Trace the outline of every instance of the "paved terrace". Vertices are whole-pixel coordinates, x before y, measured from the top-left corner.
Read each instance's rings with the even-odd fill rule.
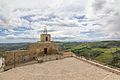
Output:
[[[70,57],[72,58],[67,58],[59,60],[51,61],[43,63],[41,63],[30,65],[14,68],[5,72],[0,73],[0,80],[120,80],[120,75],[117,75],[115,74],[100,68],[87,63],[82,61],[75,58],[74,58]]]

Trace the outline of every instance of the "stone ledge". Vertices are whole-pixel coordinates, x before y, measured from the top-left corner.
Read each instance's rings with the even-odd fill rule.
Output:
[[[81,60],[90,64],[101,68],[113,73],[114,73],[118,75],[120,75],[120,71],[116,69],[111,68],[107,66],[101,64],[88,60],[84,59],[86,58],[81,58],[74,55],[71,56],[77,59]]]

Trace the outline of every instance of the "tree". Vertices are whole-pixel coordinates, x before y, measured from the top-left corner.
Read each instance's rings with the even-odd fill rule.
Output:
[[[94,60],[94,59],[99,56],[104,52],[100,51],[92,50],[90,54],[90,58]]]
[[[110,61],[110,65],[117,67],[119,67],[120,69],[120,50],[117,50],[117,51],[113,53],[113,58],[111,62]]]

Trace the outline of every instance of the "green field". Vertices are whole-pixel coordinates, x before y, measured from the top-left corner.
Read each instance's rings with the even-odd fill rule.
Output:
[[[0,57],[2,57],[4,53],[5,50],[4,49],[0,49]]]
[[[78,56],[82,56],[86,58],[86,59],[95,60],[99,62],[103,63],[107,65],[109,65],[120,68],[120,41],[102,41],[100,42],[88,42],[84,43],[86,42],[82,43],[73,42],[71,43],[64,43],[60,46],[64,47],[64,50],[69,51],[75,52],[74,53]]]

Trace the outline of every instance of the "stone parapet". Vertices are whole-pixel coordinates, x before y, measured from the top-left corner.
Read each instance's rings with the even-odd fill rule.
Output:
[[[116,69],[111,68],[107,66],[103,65],[102,64],[91,61],[84,58],[78,57],[74,55],[72,57],[76,58],[77,59],[81,60],[90,64],[101,68],[113,73],[120,75],[120,71]]]

